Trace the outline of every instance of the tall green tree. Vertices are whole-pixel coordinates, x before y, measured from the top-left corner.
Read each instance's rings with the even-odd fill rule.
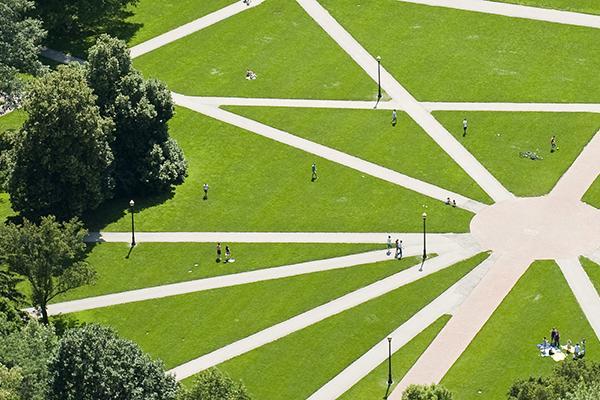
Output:
[[[45,400],[50,376],[48,367],[49,363],[55,352],[58,340],[51,326],[45,326],[33,320],[26,325],[17,329],[0,314],[0,363],[10,369],[19,368],[22,378],[18,390],[20,397],[24,400]]]
[[[81,215],[84,211],[96,209],[103,201],[113,196],[112,164],[113,158],[109,143],[112,139],[113,124],[110,119],[102,117],[96,104],[96,98],[87,84],[84,70],[80,65],[63,66],[35,81],[31,86],[25,106],[28,116],[15,151],[15,163],[8,187],[13,208],[26,217],[33,218],[53,214],[62,220]]]
[[[432,384],[430,385],[409,385],[402,395],[402,400],[453,400],[454,398],[453,394],[447,389],[441,385]]]
[[[149,356],[143,353],[135,343],[121,338],[111,329],[97,325],[86,325],[78,329],[69,330],[60,341],[57,353],[49,366],[52,373],[48,400],[170,400],[175,399],[178,386],[173,376],[166,375],[161,362],[152,360]]]
[[[198,374],[191,386],[187,389],[183,389],[179,395],[178,400],[250,400],[251,398],[242,382],[236,382],[216,368],[211,368]]]
[[[0,363],[0,400],[21,400],[22,398],[19,393],[19,389],[23,379],[20,368],[16,367],[9,369]]]
[[[31,298],[32,304],[40,309],[44,323],[48,324],[47,304],[57,296],[80,286],[93,282],[96,273],[85,260],[86,256],[86,246],[83,240],[87,233],[80,222],[76,220],[62,223],[56,221],[54,217],[42,217],[39,226],[25,219],[23,225],[10,224],[0,227],[0,249],[10,270],[26,277],[31,286]]]
[[[46,33],[42,28],[42,21],[29,17],[34,5],[33,1],[23,0],[1,0],[0,5],[0,103],[7,102],[11,107],[22,89],[22,84],[18,77],[18,72],[36,73],[42,68],[38,58],[41,48],[41,43]]]
[[[117,190],[120,195],[160,193],[170,190],[173,185],[182,184],[187,174],[187,164],[182,151],[176,141],[169,137],[168,122],[174,115],[174,106],[169,89],[160,81],[144,79],[140,73],[132,67],[129,51],[124,42],[103,34],[90,50],[88,58],[88,80],[97,97],[102,115],[111,118],[115,124],[115,138],[112,147],[115,158],[115,175]]]

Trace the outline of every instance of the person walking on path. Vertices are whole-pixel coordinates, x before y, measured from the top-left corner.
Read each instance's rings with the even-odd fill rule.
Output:
[[[551,153],[552,153],[558,150],[558,148],[556,140],[556,136],[553,135],[551,138],[550,142],[551,146]]]
[[[311,181],[313,182],[317,180],[318,178],[317,172],[317,168],[316,163],[313,163],[311,168],[312,174],[312,176]]]
[[[468,122],[466,116],[463,120],[463,136],[464,138],[467,134],[468,126]]]
[[[396,258],[399,260],[401,260],[403,255],[403,244],[401,239],[398,243],[397,241]]]
[[[221,242],[217,243],[216,250],[217,257],[216,260],[217,263],[221,262],[221,253],[222,255]]]
[[[391,125],[395,127],[397,123],[397,111],[394,109],[392,112],[392,118]]]
[[[208,183],[204,183],[203,187],[204,193],[204,195],[203,200],[207,200],[208,199],[208,195],[209,187]]]
[[[391,255],[392,241],[391,237],[392,236],[388,235],[387,242],[387,256]]]

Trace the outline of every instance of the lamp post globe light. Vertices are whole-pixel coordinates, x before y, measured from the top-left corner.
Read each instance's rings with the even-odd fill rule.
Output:
[[[133,248],[136,244],[135,239],[135,231],[134,212],[134,208],[135,204],[134,200],[130,200],[129,204],[130,208],[131,218],[131,230],[132,236],[131,241],[131,245]]]

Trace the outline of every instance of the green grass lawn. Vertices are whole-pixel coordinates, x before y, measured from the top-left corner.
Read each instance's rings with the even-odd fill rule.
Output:
[[[593,14],[600,14],[600,3],[596,0],[496,0],[501,2],[517,4],[554,9]]]
[[[369,244],[337,244],[229,243],[235,263],[216,263],[215,244],[201,243],[140,243],[129,253],[130,245],[122,243],[102,243],[93,247],[87,259],[97,272],[97,281],[95,285],[78,288],[55,300],[56,302],[167,284],[272,267],[359,253],[383,248],[383,245]]]
[[[385,111],[332,109],[238,107],[227,107],[232,111],[302,137],[342,151],[441,187],[487,203],[493,202],[480,187],[405,113],[398,113],[398,123],[394,128],[391,124],[391,111]],[[423,160],[436,160],[430,164]]]
[[[600,266],[591,260],[584,257],[580,257],[580,260],[585,271],[594,285],[600,296]]]
[[[283,0],[270,0],[261,5],[140,57],[135,60],[135,65],[148,76],[156,77],[166,82],[173,91],[184,94],[220,96],[314,98],[339,99],[376,99],[377,85],[310,18],[295,1]],[[258,76],[257,80],[250,81],[245,79],[246,69],[252,69]]]
[[[583,148],[600,128],[600,114],[586,113],[552,113],[480,112],[435,112],[435,117],[502,183],[513,193],[520,196],[538,196],[548,193],[580,153]],[[535,161],[520,157],[520,151],[535,151],[545,159]],[[550,153],[550,137],[556,134],[559,151]],[[462,120],[465,116],[469,122],[468,136],[463,137]]]
[[[404,346],[392,355],[392,369],[393,383],[390,388],[389,392],[391,393],[404,376],[434,339],[450,318],[449,314],[441,317]],[[338,399],[343,400],[354,400],[377,399],[381,397],[387,391],[388,361],[386,360]]]
[[[540,357],[536,344],[541,343],[544,336],[549,338],[551,329],[555,327],[561,332],[561,342],[566,343],[569,338],[575,342],[587,337],[587,358],[599,360],[599,343],[557,265],[552,261],[538,261],[533,264],[512,290],[442,381],[444,385],[455,393],[457,399],[465,400],[478,399],[501,399],[506,397],[506,393],[513,382],[518,379],[549,374],[556,364],[552,359]]]
[[[591,48],[589,44],[600,42],[600,30],[437,7],[405,3],[394,0],[323,0],[322,3],[332,14],[372,55],[382,55],[382,63],[417,99],[429,101],[465,101],[600,102],[600,92],[590,89],[600,86],[600,75],[595,72],[600,64],[600,52],[598,48]]]
[[[2,116],[0,116],[0,133],[10,129],[15,130],[20,129],[26,119],[26,115],[25,111],[19,109],[12,112]]]
[[[597,208],[600,208],[600,176],[596,178],[596,179],[583,198],[583,201]]]
[[[78,319],[89,322],[96,322],[114,327],[122,335],[137,342],[143,349],[155,357],[161,358],[170,368],[214,350],[325,303],[344,294],[374,282],[418,263],[417,256],[400,261],[395,260],[344,269],[327,271],[177,296],[98,309],[75,314]]]
[[[421,231],[421,212],[428,211],[428,226],[432,232],[467,232],[472,213],[447,207],[441,202],[328,161],[179,107],[171,126],[172,133],[182,146],[189,163],[189,176],[184,184],[177,188],[173,196],[161,196],[153,198],[135,199],[140,208],[136,216],[136,228],[141,231],[335,231],[352,232]],[[91,216],[94,228],[106,226],[107,231],[129,231],[131,218],[125,213],[129,198],[110,202]],[[320,176],[316,182],[311,182],[311,165],[314,160],[317,164]],[[211,187],[208,201],[202,201],[202,185],[206,181]]]
[[[405,286],[297,332],[219,365],[220,369],[225,371],[235,379],[241,379],[255,398],[263,400],[278,399],[298,400],[306,398],[326,383],[392,331],[398,327],[487,257],[485,252],[472,258]]]
[[[239,0],[140,0],[130,11],[134,14],[126,21],[139,27],[131,38],[126,38],[131,46],[138,44],[166,32],[213,12],[230,4],[234,3]]]

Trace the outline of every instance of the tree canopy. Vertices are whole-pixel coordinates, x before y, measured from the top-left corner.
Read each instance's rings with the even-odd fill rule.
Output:
[[[240,382],[236,382],[216,368],[212,368],[202,372],[197,375],[189,389],[182,390],[178,400],[250,400],[251,398],[243,384]]]
[[[86,256],[86,246],[83,240],[87,233],[80,222],[76,220],[62,223],[57,222],[54,217],[43,217],[39,226],[25,219],[22,225],[9,224],[0,228],[0,250],[10,270],[26,277],[31,286],[31,300],[34,305],[40,308],[44,322],[48,324],[47,306],[50,300],[61,294],[94,280],[95,272],[85,260]]]
[[[113,182],[112,173],[113,158],[109,143],[112,139],[113,124],[110,119],[102,117],[95,103],[96,98],[87,84],[83,67],[72,64],[68,66],[62,66],[32,83],[25,106],[28,115],[15,150],[14,166],[8,187],[13,208],[29,219],[51,214],[63,219],[81,215],[84,211],[96,209],[103,201],[112,197]]]
[[[447,389],[441,385],[432,384],[430,385],[409,385],[402,395],[402,400],[453,400],[454,398],[453,394]]]

